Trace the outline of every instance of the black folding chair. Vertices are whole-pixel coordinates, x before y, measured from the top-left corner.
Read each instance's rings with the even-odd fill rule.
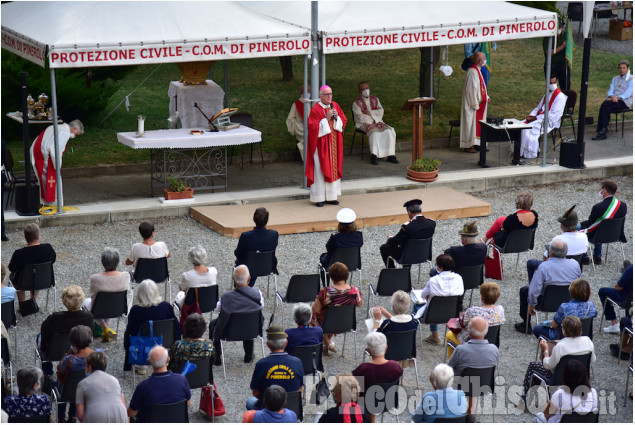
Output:
[[[21,291],[32,291],[47,290],[47,310],[48,312],[49,294],[52,287],[54,291],[54,298],[53,311],[56,311],[56,298],[57,300],[53,266],[53,262],[44,262],[46,263],[32,264],[26,264],[18,276],[17,281],[13,283],[14,289]]]
[[[365,389],[364,396],[365,406],[368,413],[375,415],[381,414],[382,416],[381,420],[383,423],[383,417],[384,413],[389,413],[393,415],[398,419],[399,399],[399,387],[400,379],[396,380],[397,381],[386,383],[380,383]]]
[[[325,269],[320,262],[318,265],[319,272],[323,273],[324,281],[327,286],[330,281],[330,278],[328,274],[328,268],[337,261],[347,266],[350,273],[350,281],[352,285],[352,276],[354,271],[359,272],[359,281],[361,286],[362,282],[361,259],[361,247],[349,247],[347,248],[337,247],[331,257],[330,265]]]
[[[296,413],[297,419],[299,422],[303,422],[303,408],[302,391],[292,391],[287,393],[287,399],[286,403],[284,407]]]
[[[478,398],[482,395],[489,394],[494,394],[495,378],[495,374],[496,366],[493,366],[485,368],[474,368],[470,367],[463,369],[457,381],[457,387],[465,393],[467,397],[474,397]],[[492,422],[494,422],[494,409],[492,409]],[[496,405],[493,401],[492,406]]]
[[[8,419],[8,423],[50,423],[51,421],[50,415],[39,415],[41,416],[27,417],[9,417]]]
[[[142,282],[144,280],[149,279],[158,284],[165,282],[166,286],[165,287],[164,299],[169,299],[169,303],[172,303],[171,283],[168,268],[167,257],[163,257],[159,258],[138,258],[133,277],[133,282],[138,283]]]
[[[67,354],[70,349],[71,344],[70,341],[69,334],[54,333],[50,340],[48,351],[44,353],[40,351],[37,346],[35,350],[35,362],[39,357],[40,363],[40,368],[42,368],[42,362],[46,361],[49,362],[58,362]]]
[[[344,341],[341,349],[342,353],[342,357],[344,357],[344,350],[346,346],[346,336],[348,332],[352,332],[354,339],[354,358],[356,359],[357,350],[356,339],[356,305],[346,305],[342,306],[332,306],[327,308],[322,323],[323,334],[344,334]],[[323,348],[328,350],[328,346]]]
[[[531,251],[534,247],[534,240],[536,228],[530,229],[519,229],[511,231],[504,245],[500,247],[495,244],[493,246],[498,253],[501,273],[501,280],[504,280],[503,271],[503,265],[502,254],[517,253],[516,270],[518,266],[519,258],[520,253]]]
[[[479,288],[484,281],[484,264],[473,266],[461,266],[457,268],[456,273],[460,275],[463,279],[464,293],[468,290],[470,290],[470,299],[469,306],[473,305],[472,304],[472,300],[473,290]]]
[[[432,237],[425,239],[410,239],[406,242],[400,259],[395,259],[389,256],[387,260],[386,268],[391,259],[397,263],[403,265],[418,265],[418,276],[417,285],[420,281],[421,269],[421,264],[423,263],[432,261]]]
[[[270,278],[273,274],[274,280],[274,289],[277,293],[277,273],[274,265],[275,251],[262,252],[250,251],[247,256],[245,263],[249,270],[251,278],[267,276],[267,296],[269,296],[269,286]]]
[[[75,403],[76,399],[76,392],[79,382],[86,377],[86,372],[83,370],[71,370],[62,386],[61,391],[54,387],[53,386],[51,394],[53,403],[56,407],[55,411],[59,411],[59,404],[64,403]]]
[[[594,412],[582,413],[573,412],[562,415],[560,423],[599,423],[599,410]]]
[[[284,305],[287,303],[302,303],[300,302],[312,303],[315,299],[320,290],[320,279],[319,274],[311,274],[307,275],[292,275],[287,288],[287,292],[283,295],[277,291],[275,301],[274,312],[279,300],[281,307],[282,324],[284,328],[285,315],[284,314]]]
[[[420,325],[441,324],[445,325],[451,318],[458,317],[459,313],[462,295],[457,295],[453,296],[434,296],[429,301],[423,316],[419,319]],[[423,332],[420,332],[421,344],[423,353]],[[446,333],[444,330],[444,341],[443,346],[447,345]],[[447,359],[447,348],[444,352],[444,360]]]
[[[213,377],[213,372],[211,362],[211,357],[206,357],[206,358],[183,360],[179,361],[170,366],[170,370],[175,373],[181,374],[187,361],[196,365],[196,369],[193,371],[185,375],[189,385],[190,389],[202,388],[208,384],[214,382]]]
[[[444,418],[435,418],[433,422],[436,423],[467,423],[468,416],[467,414],[465,415],[456,417]]]
[[[9,377],[10,387],[11,391],[11,395],[13,395],[15,380],[13,374],[13,365],[12,358],[9,353],[9,343],[6,337],[2,337],[0,346],[1,348],[1,354],[2,360],[4,364],[3,377]]]
[[[591,356],[590,352],[586,354],[574,355],[566,355],[560,359],[553,372],[551,378],[547,378],[539,373],[535,372],[532,373],[532,382],[536,379],[540,381],[540,385],[546,385],[548,398],[550,398],[549,387],[557,387],[562,385],[563,374],[566,363],[572,360],[578,360],[584,365],[587,371],[587,376],[590,376]],[[530,405],[530,395],[535,392],[531,388],[527,395],[527,404]]]
[[[485,336],[485,340],[486,340],[490,343],[496,345],[497,348],[500,348],[500,333],[501,325],[494,325],[488,327],[488,332]]]
[[[128,290],[113,292],[97,292],[91,311],[95,320],[117,318],[117,334],[119,331],[119,321],[122,316],[127,317],[128,311]]]
[[[148,422],[153,423],[189,423],[187,400],[183,400],[178,402],[169,404],[159,404],[151,406],[149,416]]]
[[[537,305],[535,307],[536,317],[539,324],[538,318],[538,313],[555,313],[563,302],[565,303],[571,300],[571,295],[569,291],[569,285],[547,285],[544,289],[544,291],[541,297],[539,297]],[[528,310],[526,316],[526,330],[525,334],[527,334],[529,330],[530,320],[530,315]]]
[[[262,330],[263,324],[261,311],[258,310],[250,313],[234,313],[230,315],[227,326],[224,331],[224,334],[220,340],[221,355],[223,367],[224,376],[226,380],[226,371],[223,347],[223,342],[233,342],[249,340],[259,338],[261,342],[262,352],[263,357],[265,356],[264,351],[264,345],[262,335]]]
[[[565,107],[561,120],[560,126],[557,130],[560,138],[562,138],[561,130],[564,120],[568,118],[570,120],[573,132],[574,138],[577,140],[575,127],[573,118],[574,114],[575,106],[577,102],[577,92],[574,90],[563,90],[562,93],[567,96]],[[573,3],[569,3],[570,6]]]
[[[174,319],[166,319],[162,320],[152,320],[152,334],[156,337],[162,337],[162,346],[169,350],[172,346],[175,340]],[[149,320],[141,324],[140,333],[141,336],[150,336],[150,325]],[[136,367],[132,367],[133,384],[136,388]]]
[[[593,340],[593,321],[594,317],[590,317],[586,318],[580,318],[581,323],[582,327],[581,335],[589,337],[589,339]],[[536,354],[536,359],[537,361],[540,351],[540,340],[545,338],[541,336],[538,339]],[[618,360],[619,362],[619,357]]]
[[[1,304],[1,320],[7,330],[7,331],[12,328],[14,329],[14,352],[17,356],[17,314],[15,310],[15,301],[10,301]]]
[[[567,15],[568,19],[572,22],[579,22],[578,29],[578,38],[581,33],[581,27],[583,19],[583,6],[582,2],[569,2],[567,8]]]
[[[609,244],[616,242],[620,242],[620,238],[623,232],[624,227],[625,217],[620,218],[606,219],[601,221],[597,229],[589,234],[589,246],[588,250],[594,272],[595,272],[595,264],[592,253],[592,245],[599,244],[606,244],[605,257],[604,263],[607,263],[608,256]],[[625,260],[625,257],[623,248],[623,244],[620,244],[623,260]]]
[[[412,360],[414,364],[417,387],[420,390],[418,375],[417,364],[416,359],[417,355],[416,350],[416,336],[417,328],[409,331],[389,332],[386,333],[387,345],[387,350],[385,356],[386,359],[399,362],[401,361]]]
[[[318,344],[310,346],[298,346],[294,347],[288,351],[289,355],[296,357],[302,361],[305,376],[312,375],[319,372],[324,372],[324,369],[322,361],[323,342]]]
[[[355,141],[355,138],[358,133],[361,134],[362,159],[363,161],[364,151],[364,139],[367,134],[365,130],[363,129],[358,128],[355,124],[355,116],[352,109],[351,110],[351,116],[353,121],[353,125],[354,131],[349,154],[352,154]]]
[[[198,300],[200,309],[202,314],[210,313],[210,322],[212,317],[213,312],[216,308],[219,298],[219,289],[218,285],[210,285],[212,286],[193,288],[189,288],[184,298],[183,305],[193,305],[196,301],[196,293],[198,290]],[[182,307],[175,302],[178,310],[181,311]]]
[[[391,296],[399,290],[409,293],[412,289],[410,270],[407,268],[385,268],[380,271],[376,288],[371,284],[369,284],[369,289],[367,307],[370,308],[370,299],[373,298],[373,307],[376,305],[375,300],[375,296]]]

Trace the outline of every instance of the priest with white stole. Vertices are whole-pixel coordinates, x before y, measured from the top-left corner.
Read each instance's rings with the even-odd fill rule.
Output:
[[[341,194],[341,187],[343,151],[343,134],[347,121],[346,117],[338,104],[332,101],[333,95],[332,88],[325,84],[319,90],[320,100],[313,107],[308,118],[308,144],[306,158],[305,174],[310,191],[310,200],[318,207],[322,207],[326,204],[338,205],[337,196]]]
[[[58,183],[56,173],[56,156],[54,138],[54,127],[52,124],[37,136],[30,149],[31,162],[39,184],[40,190],[40,202],[45,205],[52,205],[56,203],[56,188],[57,184],[62,185],[61,179]],[[67,124],[62,124],[58,125],[58,140],[60,153],[59,166],[61,167],[62,162],[60,157],[65,153],[67,143],[69,139],[84,134],[84,129],[83,124],[78,120],[74,120]]]
[[[520,155],[525,158],[536,158],[538,153],[540,141],[540,136],[543,130],[545,109],[545,97],[543,97],[539,104],[526,118],[525,123],[531,123],[533,128],[521,130],[521,142]],[[559,128],[561,120],[567,101],[567,97],[557,86],[557,78],[553,74],[550,79],[549,90],[550,94],[549,107],[549,124],[546,132],[549,132],[555,128]]]
[[[460,147],[462,152],[476,153],[480,148],[481,125],[478,121],[487,119],[487,106],[490,99],[487,92],[487,87],[481,73],[481,69],[486,63],[486,57],[484,52],[477,52],[471,58],[472,64],[467,70],[462,93],[462,104],[460,126]]]
[[[359,96],[352,105],[352,110],[354,117],[356,127],[365,131],[368,137],[369,144],[371,155],[371,165],[378,165],[378,158],[382,158],[387,157],[387,161],[392,163],[399,164],[395,154],[395,150],[396,134],[394,129],[383,122],[384,110],[378,98],[370,95],[369,85],[365,82],[361,82],[358,86]]]
[[[298,150],[299,151],[303,162],[304,160],[304,141],[303,137],[304,133],[304,105],[308,98],[311,89],[309,84],[305,93],[304,87],[301,88],[300,98],[293,103],[292,105],[286,121],[287,128],[290,134],[296,137]]]

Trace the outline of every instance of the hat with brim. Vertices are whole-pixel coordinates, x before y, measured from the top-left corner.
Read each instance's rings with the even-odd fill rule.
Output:
[[[355,211],[349,208],[343,208],[338,211],[338,212],[336,216],[337,221],[340,223],[353,223],[356,219],[356,215]]]
[[[422,205],[422,200],[418,199],[412,199],[412,200],[405,202],[403,206],[405,208],[407,208],[414,205]]]
[[[566,227],[570,227],[578,224],[579,218],[578,220],[577,212],[573,211],[576,205],[574,205],[569,209],[565,212],[566,213],[557,219],[560,223]]]
[[[464,224],[464,225],[460,231],[458,232],[460,236],[474,237],[478,235],[478,230],[477,226],[476,221],[473,222]]]
[[[276,340],[287,339],[288,337],[282,326],[276,325],[271,325],[267,330],[267,339],[270,340]]]

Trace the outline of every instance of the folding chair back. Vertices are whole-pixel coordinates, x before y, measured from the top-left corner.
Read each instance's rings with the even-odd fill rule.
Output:
[[[305,376],[312,375],[317,372],[323,372],[324,370],[322,358],[323,343],[310,346],[296,346],[289,350],[289,355],[296,357],[302,361]]]
[[[392,332],[388,332],[385,334],[387,341],[387,350],[385,356],[387,360],[401,361],[416,358],[416,336],[417,328],[409,331]]]
[[[536,310],[542,312],[556,312],[562,303],[565,303],[571,300],[571,296],[569,290],[569,285],[547,285],[541,298],[536,307]]]
[[[383,268],[380,272],[375,293],[380,296],[392,296],[396,291],[401,290],[409,294],[412,288],[410,270],[406,268]]]
[[[7,330],[17,325],[17,315],[15,309],[15,301],[9,301],[1,304],[1,320]]]
[[[501,254],[516,253],[520,253],[525,252],[534,248],[534,239],[536,228],[530,229],[518,229],[511,231],[503,247],[496,247]]]
[[[284,297],[284,302],[290,303],[309,302],[313,302],[320,290],[320,279],[319,274],[311,274],[307,275],[292,275],[288,285],[286,294]]]
[[[162,257],[160,258],[141,258],[137,259],[137,263],[135,268],[133,281],[139,283],[146,279],[150,279],[157,284],[169,280],[169,275],[167,257]]]
[[[483,394],[488,394],[493,392],[494,386],[495,372],[496,366],[485,368],[475,368],[469,367],[464,369],[461,373],[460,377],[456,379],[458,388],[462,390],[466,395],[468,397],[478,397]]]
[[[553,386],[557,386],[562,385],[563,374],[566,363],[572,360],[577,360],[581,362],[585,367],[587,372],[587,376],[590,376],[591,352],[586,354],[574,355],[567,355],[561,358],[554,370],[551,379],[547,383],[548,385]]]
[[[625,219],[625,217],[620,217],[622,218],[606,219],[601,221],[597,229],[589,234],[589,244],[600,244],[611,243],[620,241],[620,237],[623,231]]]
[[[376,384],[375,386],[365,389],[364,396],[368,412],[375,415],[382,414],[399,408],[399,396],[398,398],[399,379],[393,382]]]
[[[468,416],[467,414],[465,415],[456,417],[442,418],[435,418],[433,422],[436,423],[467,423]]]
[[[51,338],[48,349],[48,352],[45,353],[45,357],[42,357],[42,361],[59,361],[67,354],[70,349],[71,344],[69,334],[54,333]]]
[[[86,374],[84,370],[72,370],[69,374],[66,380],[62,386],[58,403],[63,402],[75,402],[75,398],[77,387],[80,381],[86,377]]]
[[[479,265],[471,266],[462,266],[457,268],[456,273],[462,277],[463,281],[464,291],[478,288],[484,281],[484,264]]]
[[[148,422],[155,423],[185,423],[189,422],[188,413],[187,400],[183,400],[178,402],[169,404],[160,404],[151,406]]]
[[[190,359],[189,362],[196,365],[196,369],[193,371],[185,375],[189,385],[190,389],[202,388],[208,384],[213,382],[213,374],[211,364],[211,360],[210,356],[205,358],[195,359]],[[178,362],[173,367],[169,368],[175,373],[181,373],[187,361],[183,360]]]
[[[91,312],[95,319],[104,319],[115,318],[127,315],[128,311],[128,304],[127,297],[128,293],[125,289],[124,291],[112,292],[97,292]]]
[[[226,341],[243,341],[257,338],[258,336],[262,336],[262,328],[263,324],[261,311],[259,310],[249,313],[235,313],[231,314],[224,335],[222,339]]]
[[[166,319],[162,320],[153,320],[153,333],[155,337],[162,337],[162,346],[166,348],[170,349],[175,340],[174,319]],[[140,334],[143,336],[150,336],[150,331],[149,320],[141,324]]]
[[[199,306],[202,313],[206,313],[211,312],[216,308],[219,298],[219,289],[218,285],[212,285],[212,286],[193,288],[189,288],[184,301],[184,305],[193,305],[196,301],[196,293],[195,289],[198,289],[198,294]]]
[[[291,392],[287,392],[287,401],[284,407],[296,413],[297,418],[301,423],[303,420],[303,412],[302,395],[302,391],[293,391]]]
[[[247,256],[245,263],[249,270],[251,277],[257,277],[268,276],[274,273],[274,251],[262,252],[250,251]]]
[[[50,423],[50,419],[49,415],[39,415],[41,416],[27,417],[9,417],[8,419],[8,423]]]
[[[432,238],[428,238],[426,239],[409,239],[406,243],[401,257],[398,262],[401,264],[420,264],[432,260]]]
[[[9,356],[9,351],[8,340],[4,337],[5,336],[1,337],[1,354],[2,360],[7,366],[12,360],[10,354]]]
[[[25,265],[19,275],[18,282],[13,286],[22,290],[41,290],[48,289],[55,286],[53,266],[53,262],[45,262],[47,263],[31,264]]]
[[[333,306],[327,308],[322,323],[323,334],[341,334],[346,333],[352,330],[356,330],[356,305],[346,305],[344,306]]]
[[[431,298],[424,314],[420,321],[424,324],[445,324],[449,319],[457,317],[459,314],[461,297],[459,294],[455,296],[435,296]]]
[[[580,319],[582,326],[582,331],[581,335],[589,337],[589,339],[593,340],[593,321],[594,317],[589,317],[587,318],[582,318]]]
[[[496,347],[500,348],[500,333],[501,325],[496,325],[492,326],[489,326],[488,331],[489,332],[485,335],[485,339],[490,343],[496,345]]]
[[[562,415],[560,423],[599,423],[599,411],[594,412],[582,413],[573,412],[566,414]]]
[[[362,269],[361,268],[361,247],[351,247],[345,248],[339,247],[335,249],[335,250],[331,258],[331,265],[337,262],[342,263],[346,265],[350,272]]]

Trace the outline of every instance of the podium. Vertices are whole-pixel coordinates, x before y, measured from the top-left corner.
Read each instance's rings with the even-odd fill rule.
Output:
[[[412,143],[412,159],[413,163],[417,159],[423,156],[423,109],[429,109],[432,104],[436,102],[436,98],[428,97],[420,97],[418,98],[410,99],[405,102],[401,108],[401,110],[412,110],[413,115],[412,122],[413,120]]]

